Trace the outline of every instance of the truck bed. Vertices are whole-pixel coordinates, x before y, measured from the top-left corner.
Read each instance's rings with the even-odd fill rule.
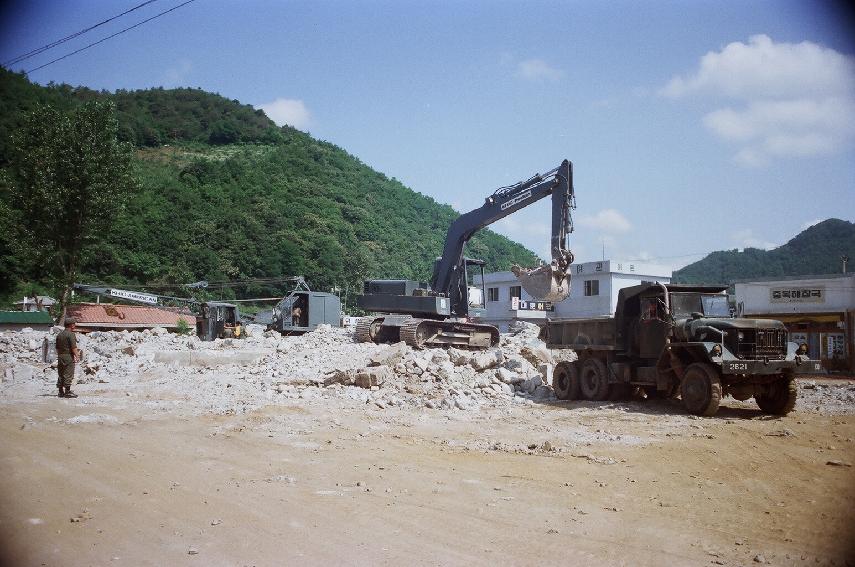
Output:
[[[593,348],[597,350],[616,350],[616,325],[614,317],[595,317],[597,318],[574,319],[548,319],[545,325],[545,341],[548,347],[554,349],[567,348],[576,349]]]

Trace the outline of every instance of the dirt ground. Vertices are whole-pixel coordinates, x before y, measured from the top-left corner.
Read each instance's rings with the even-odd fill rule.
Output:
[[[48,392],[32,400],[0,404],[0,534],[5,565],[545,565],[855,565],[855,415],[798,411],[784,418],[763,417],[752,403],[727,399],[716,418],[688,417],[676,401],[612,403],[558,402],[467,412],[350,406],[298,399],[241,415],[200,415],[153,411],[142,393],[99,390],[99,384],[84,384],[77,400],[59,400]]]

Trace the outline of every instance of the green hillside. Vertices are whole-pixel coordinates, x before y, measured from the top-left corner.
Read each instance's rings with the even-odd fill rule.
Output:
[[[773,250],[747,248],[741,252],[734,250],[714,252],[703,259],[674,272],[673,279],[679,283],[717,283],[728,284],[740,279],[826,274],[840,272],[842,267],[841,256],[848,255],[851,260],[849,264],[851,270],[855,265],[855,223],[837,219],[828,219],[805,230],[785,244]]]
[[[65,85],[42,87],[28,82],[25,77],[0,69],[0,165],[9,165],[9,134],[21,124],[21,114],[41,103],[66,108],[98,96],[115,100],[121,138],[136,145],[136,166],[141,188],[125,210],[117,211],[113,233],[88,252],[80,279],[94,283],[162,285],[198,281],[240,281],[303,274],[314,289],[347,288],[352,294],[366,277],[428,279],[450,223],[458,214],[449,206],[440,204],[371,169],[344,150],[289,127],[277,128],[261,111],[204,91],[189,89],[100,92]],[[0,298],[17,297],[38,281],[38,270],[28,263],[25,252],[16,248],[5,193],[0,205]],[[506,238],[485,230],[470,241],[466,254],[486,260],[490,270],[508,269],[513,262],[531,266],[536,260],[533,253]],[[238,297],[277,292],[268,286],[250,285],[231,289]]]

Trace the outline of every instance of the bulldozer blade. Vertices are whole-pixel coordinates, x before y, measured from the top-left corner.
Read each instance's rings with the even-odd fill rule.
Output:
[[[555,303],[566,299],[570,293],[570,276],[562,270],[552,265],[547,265],[531,269],[514,265],[511,269],[519,281],[522,288],[535,300]]]

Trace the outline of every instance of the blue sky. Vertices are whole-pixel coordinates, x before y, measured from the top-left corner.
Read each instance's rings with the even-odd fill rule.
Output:
[[[463,212],[479,205],[495,188],[557,166],[564,157],[574,162],[578,207],[572,245],[580,261],[610,258],[649,259],[672,266],[687,264],[714,250],[782,244],[812,222],[831,217],[855,220],[855,41],[850,20],[831,4],[816,1],[492,2],[299,2],[199,0],[114,39],[30,74],[31,80],[44,84],[53,81],[102,89],[192,86],[264,108],[275,121],[290,124],[342,147],[379,171]],[[131,8],[143,0],[37,1],[3,3],[0,60],[5,61]],[[549,209],[544,201],[491,227],[546,257],[548,249]],[[25,71],[176,5],[183,0],[160,0],[13,68]]]

